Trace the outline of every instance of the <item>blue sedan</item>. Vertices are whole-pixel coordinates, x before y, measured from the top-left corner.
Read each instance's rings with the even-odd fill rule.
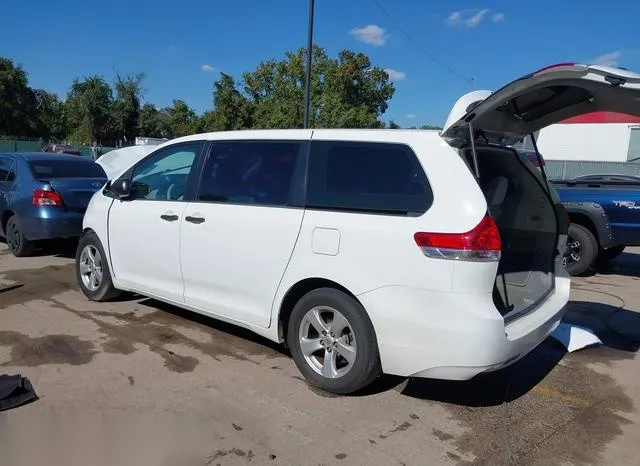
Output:
[[[16,256],[27,256],[32,252],[35,242],[42,240],[77,237],[81,234],[84,213],[91,198],[107,181],[107,177],[102,167],[90,159],[80,156],[45,153],[16,153],[4,154],[0,153],[0,235],[6,238],[9,251]]]

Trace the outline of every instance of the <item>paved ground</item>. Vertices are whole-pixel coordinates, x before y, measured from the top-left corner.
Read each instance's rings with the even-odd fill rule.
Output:
[[[384,377],[368,392],[355,397],[331,397],[313,390],[303,381],[290,358],[277,346],[241,330],[146,299],[131,299],[109,304],[89,303],[76,288],[72,260],[62,254],[16,260],[0,243],[0,367],[0,373],[21,373],[30,378],[40,398],[37,402],[0,415],[0,464],[124,465],[285,464],[289,465],[348,464],[384,465],[463,464],[639,464],[640,422],[640,251],[625,254],[605,273],[575,280],[568,319],[595,329],[606,345],[568,355],[551,339],[512,369],[466,383],[451,383]]]

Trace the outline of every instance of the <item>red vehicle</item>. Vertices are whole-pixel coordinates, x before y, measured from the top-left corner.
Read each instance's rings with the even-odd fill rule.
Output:
[[[63,144],[53,144],[47,151],[47,152],[67,154],[74,155],[82,155],[80,150],[77,149],[69,145]]]

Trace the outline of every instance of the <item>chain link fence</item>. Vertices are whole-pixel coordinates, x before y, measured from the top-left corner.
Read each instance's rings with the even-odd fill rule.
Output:
[[[42,150],[42,144],[38,141],[20,141],[0,140],[0,152],[37,152]]]
[[[18,140],[4,140],[0,139],[0,153],[23,152],[39,152],[46,149],[42,142],[38,141]],[[89,157],[93,157],[92,147],[88,146],[82,146],[70,145],[80,151],[82,156]],[[102,155],[117,148],[113,147],[98,147],[98,153]]]
[[[545,160],[545,170],[549,179],[554,181],[569,180],[580,176],[591,175],[640,175],[640,163],[632,162],[617,162],[595,161],[569,161]]]

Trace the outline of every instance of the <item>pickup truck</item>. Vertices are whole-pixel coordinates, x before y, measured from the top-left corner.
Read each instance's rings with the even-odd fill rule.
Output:
[[[640,246],[640,177],[631,175],[589,175],[566,181],[551,181],[551,185],[556,191],[569,217],[570,223],[566,251],[563,259],[565,267],[570,275],[582,275],[599,264],[605,263],[618,257],[627,246]]]

